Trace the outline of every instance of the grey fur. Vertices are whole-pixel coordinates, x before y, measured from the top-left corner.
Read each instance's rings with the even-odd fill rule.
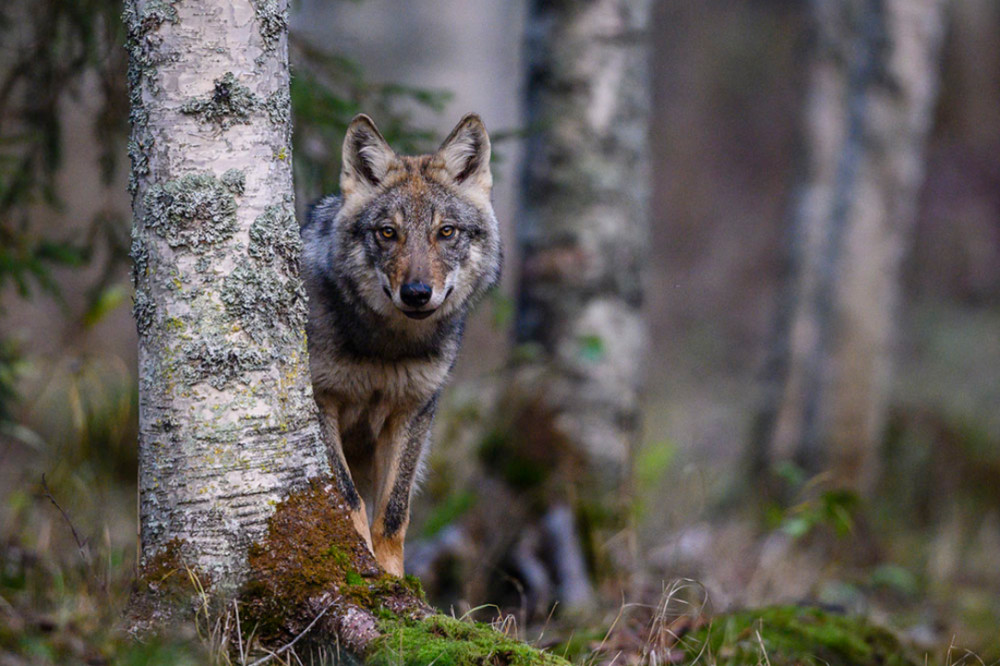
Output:
[[[388,538],[406,526],[411,489],[420,476],[437,399],[456,360],[470,306],[498,281],[502,262],[498,224],[490,202],[489,143],[479,118],[467,116],[435,155],[412,158],[395,156],[367,118],[355,120],[345,139],[345,171],[341,181],[346,195],[324,197],[312,207],[301,232],[303,242],[302,273],[309,300],[308,340],[314,391],[325,426],[332,463],[346,499],[357,510],[361,494],[375,513],[373,523]],[[418,321],[397,296],[400,280],[435,283],[431,314]],[[388,224],[393,226],[393,239],[378,236]],[[449,225],[454,230],[445,238],[440,230]]]

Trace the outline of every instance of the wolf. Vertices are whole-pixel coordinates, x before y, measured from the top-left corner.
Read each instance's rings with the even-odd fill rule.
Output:
[[[492,205],[491,144],[482,120],[476,114],[466,114],[434,154],[407,157],[394,153],[369,116],[360,114],[349,124],[343,144],[339,196],[327,196],[313,205],[301,230],[303,245],[301,270],[309,301],[307,336],[315,400],[319,409],[333,473],[350,510],[352,523],[380,564],[388,573],[403,576],[403,549],[411,495],[422,468],[437,402],[456,361],[469,308],[499,281],[503,261],[499,225]]]

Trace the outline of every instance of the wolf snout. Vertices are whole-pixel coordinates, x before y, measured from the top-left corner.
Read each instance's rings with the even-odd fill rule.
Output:
[[[421,307],[425,305],[430,301],[433,290],[431,286],[419,281],[414,281],[402,285],[400,289],[400,297],[404,304],[411,307]]]

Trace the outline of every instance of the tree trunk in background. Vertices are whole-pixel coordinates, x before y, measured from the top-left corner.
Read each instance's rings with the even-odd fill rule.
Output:
[[[527,137],[523,176],[524,200],[517,233],[522,255],[516,328],[517,356],[503,414],[510,420],[512,450],[500,462],[516,486],[544,480],[534,507],[551,565],[549,575],[562,602],[571,606],[588,603],[591,592],[587,568],[607,573],[610,537],[626,525],[624,485],[629,475],[631,454],[639,433],[639,393],[645,334],[642,313],[642,271],[648,250],[648,132],[649,102],[647,33],[650,5],[649,0],[597,0],[575,3],[538,1],[529,4],[527,31]]]
[[[938,82],[938,57],[944,30],[944,0],[816,0],[812,3],[816,34],[805,117],[806,178],[792,219],[790,266],[765,379],[764,404],[757,421],[752,452],[755,476],[783,460],[793,460],[811,475],[828,467],[835,485],[869,493],[879,475],[879,448],[888,408],[896,318],[901,292],[901,266],[914,223],[917,194],[923,178],[923,151],[932,122]]]
[[[510,663],[566,663],[488,630],[433,615],[408,583],[383,573],[352,525],[331,476],[312,393],[305,333],[306,303],[297,268],[301,245],[293,204],[286,2],[282,0],[219,0],[199,3],[128,0],[123,16],[128,30],[133,213],[134,312],[139,334],[141,573],[130,612],[133,631],[172,627],[168,619],[187,608],[202,586],[219,609],[238,597],[245,637],[253,633],[268,645],[282,645],[308,630],[310,643],[332,652],[342,648],[382,663],[421,663],[411,651],[430,650],[445,661],[453,649],[478,663],[497,653],[516,655]]]

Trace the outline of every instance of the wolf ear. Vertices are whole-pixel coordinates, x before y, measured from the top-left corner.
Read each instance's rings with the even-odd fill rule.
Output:
[[[351,122],[347,130],[343,145],[340,185],[342,194],[347,198],[353,195],[370,193],[380,184],[394,164],[398,161],[398,157],[385,140],[369,116],[359,113]]]
[[[491,144],[485,127],[480,117],[472,112],[464,116],[435,154],[441,161],[445,173],[459,187],[476,187],[488,195],[492,186],[492,179],[490,168]]]

